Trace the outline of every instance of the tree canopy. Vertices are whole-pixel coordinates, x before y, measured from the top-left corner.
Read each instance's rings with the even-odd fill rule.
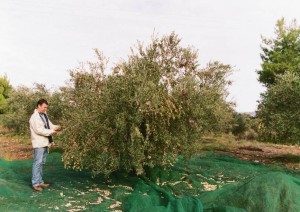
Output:
[[[24,134],[29,133],[29,129],[28,122],[31,115],[36,107],[36,104],[39,99],[43,98],[47,99],[50,104],[50,108],[49,113],[51,119],[55,120],[55,123],[59,123],[63,116],[61,107],[64,107],[64,102],[60,97],[62,92],[50,92],[50,90],[46,88],[46,86],[42,84],[35,84],[33,88],[28,87],[24,86],[20,86],[12,89],[10,93],[10,97],[5,108],[6,114],[3,115],[2,119],[2,124],[6,127],[10,129],[14,129],[16,133],[20,134]]]
[[[211,62],[204,68],[199,68],[197,51],[190,47],[184,47],[180,46],[181,41],[176,34],[160,37],[153,37],[151,44],[146,46],[139,42],[137,48],[133,49],[127,60],[119,63],[113,68],[112,74],[105,74],[107,59],[96,49],[98,61],[85,63],[70,72],[71,84],[65,91],[63,98],[71,104],[65,107],[64,115],[66,119],[63,125],[67,127],[62,135],[64,150],[63,160],[66,167],[77,169],[90,169],[95,174],[101,173],[108,174],[121,168],[126,172],[134,171],[139,174],[143,172],[144,167],[162,166],[169,165],[176,161],[179,153],[188,156],[193,152],[195,143],[199,142],[205,133],[212,132],[223,132],[231,128],[232,114],[231,103],[226,102],[227,93],[226,89],[230,82],[226,79],[232,68],[219,62]]]
[[[261,47],[262,51],[261,57],[262,61],[261,70],[258,71],[259,77],[259,81],[263,84],[268,87],[276,83],[279,76],[287,72],[295,73],[299,75],[300,73],[300,30],[295,19],[288,27],[284,18],[277,21],[275,30],[276,38],[263,38]]]

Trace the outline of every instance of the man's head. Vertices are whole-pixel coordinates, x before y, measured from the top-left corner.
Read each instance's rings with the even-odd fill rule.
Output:
[[[48,108],[48,104],[47,100],[43,99],[40,99],[37,103],[37,108],[38,112],[43,113],[45,113],[46,112]]]

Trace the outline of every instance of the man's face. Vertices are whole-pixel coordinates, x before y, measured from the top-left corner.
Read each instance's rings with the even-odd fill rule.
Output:
[[[38,112],[45,113],[47,111],[48,105],[44,103],[42,105],[38,105],[38,109],[37,107]]]

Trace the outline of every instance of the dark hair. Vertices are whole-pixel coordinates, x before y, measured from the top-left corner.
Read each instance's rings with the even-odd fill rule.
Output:
[[[44,104],[48,105],[48,104],[47,100],[43,99],[40,99],[39,101],[38,99],[37,106]]]

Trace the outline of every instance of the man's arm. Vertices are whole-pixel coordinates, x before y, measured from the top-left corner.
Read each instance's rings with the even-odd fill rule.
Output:
[[[59,125],[54,125],[48,118],[50,129],[54,129],[55,131],[59,131],[63,128]]]
[[[53,129],[46,129],[43,122],[40,118],[40,116],[38,120],[36,117],[32,117],[30,120],[30,127],[36,134],[44,136],[48,136],[58,133]]]

